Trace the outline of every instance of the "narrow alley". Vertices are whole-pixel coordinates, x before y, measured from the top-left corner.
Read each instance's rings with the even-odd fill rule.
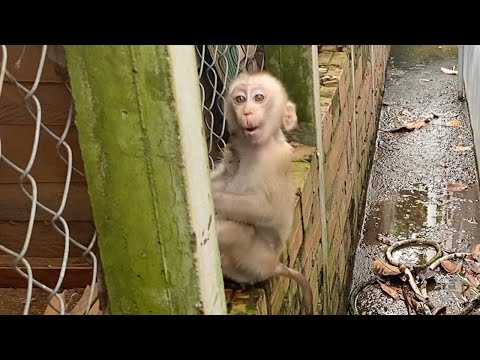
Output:
[[[455,258],[436,266],[433,273],[428,268],[422,269],[430,264],[437,252],[435,247],[421,242],[426,240],[438,242],[444,254],[472,251],[479,242],[480,228],[478,222],[479,196],[473,138],[466,102],[459,101],[457,97],[457,75],[453,73],[457,66],[457,46],[392,46],[374,158],[368,186],[364,223],[356,252],[349,312],[363,315],[372,314],[415,314],[414,308],[419,306],[411,289],[407,289],[398,278],[405,275],[388,273],[386,251],[394,242],[416,238],[420,243],[401,246],[392,252],[392,258],[400,263],[413,264],[420,267],[416,275],[425,279],[426,288],[420,290],[423,296],[427,295],[434,313],[459,314],[476,294],[466,283],[478,281],[478,266],[472,260]],[[373,264],[376,259],[385,263],[377,262],[375,272]],[[367,286],[369,280],[374,280]]]

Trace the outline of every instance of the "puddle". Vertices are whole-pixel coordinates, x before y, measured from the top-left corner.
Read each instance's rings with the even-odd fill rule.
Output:
[[[411,245],[401,247],[392,252],[392,258],[400,263],[409,264],[417,266],[423,266],[427,265],[430,260],[434,258],[438,251],[432,246],[425,245],[417,245],[409,246]]]
[[[402,45],[395,46],[392,46],[391,55],[397,68],[408,68],[423,67],[427,63],[434,61],[444,61],[450,59],[456,60],[458,55],[458,45],[424,45],[420,46]]]
[[[457,46],[442,45],[440,49],[436,46],[392,46],[392,60],[388,67],[384,101],[389,105],[382,107],[379,129],[388,129],[398,125],[400,121],[406,122],[428,117],[431,121],[423,128],[404,133],[379,132],[368,188],[364,222],[355,258],[352,288],[373,277],[372,264],[375,259],[386,260],[385,253],[388,246],[377,238],[379,234],[390,235],[394,241],[410,239],[427,239],[437,241],[445,252],[469,251],[476,244],[480,243],[480,197],[474,150],[456,151],[457,147],[474,146],[467,106],[457,100],[457,77],[444,75],[439,68],[456,66]],[[429,279],[428,294],[435,306],[447,306],[447,314],[456,314],[468,298],[468,293],[462,293],[462,281],[458,275],[447,273],[438,266],[434,279]],[[395,300],[384,293],[377,284],[369,287],[358,295],[358,312],[368,314],[408,314],[404,300]],[[426,264],[437,252],[430,246],[410,246],[398,249],[392,255],[395,259],[408,263]],[[468,188],[461,191],[446,191],[447,182],[466,184]],[[458,119],[461,125],[457,127],[445,126],[451,119]],[[480,314],[480,305],[475,312]]]

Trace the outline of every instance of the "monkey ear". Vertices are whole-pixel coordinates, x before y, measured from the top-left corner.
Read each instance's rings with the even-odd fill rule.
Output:
[[[285,131],[289,132],[296,128],[297,124],[297,121],[296,106],[292,101],[288,101],[285,108],[285,113],[283,119],[283,127]]]

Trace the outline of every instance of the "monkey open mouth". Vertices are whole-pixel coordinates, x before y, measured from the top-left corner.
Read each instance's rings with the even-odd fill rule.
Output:
[[[243,130],[248,134],[251,134],[256,130],[258,129],[258,126],[250,126],[252,127],[248,127]]]

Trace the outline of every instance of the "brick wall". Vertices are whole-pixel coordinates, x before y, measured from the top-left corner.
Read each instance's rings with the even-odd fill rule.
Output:
[[[293,171],[297,185],[297,197],[294,226],[281,261],[300,271],[310,280],[314,294],[315,313],[321,313],[324,305],[321,288],[326,283],[331,312],[339,314],[346,312],[346,304],[358,231],[361,224],[366,189],[367,171],[370,166],[370,156],[377,128],[386,68],[390,46],[354,45],[352,55],[348,45],[322,45],[319,54],[319,67],[321,82],[320,93],[325,177],[325,195],[328,241],[322,241],[321,213],[318,192],[319,186],[318,159],[315,148],[295,144],[295,155]],[[299,314],[302,296],[295,282],[279,277],[245,291],[226,289],[227,300],[230,314]],[[322,246],[328,246],[327,277],[323,279],[323,267]],[[354,71],[352,75],[352,57],[354,61]]]

